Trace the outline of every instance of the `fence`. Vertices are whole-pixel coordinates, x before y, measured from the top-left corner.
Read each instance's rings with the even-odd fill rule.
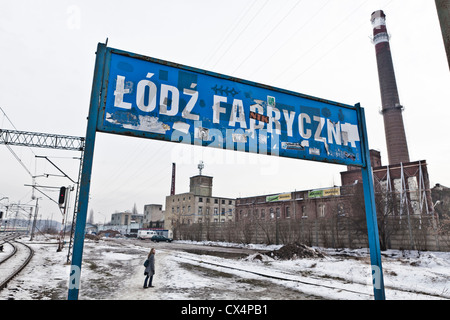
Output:
[[[205,240],[212,241],[222,241],[244,243],[284,244],[298,242],[311,246],[315,246],[335,248],[361,248],[368,247],[367,231],[365,219],[359,219],[343,217],[312,220],[303,219],[269,220],[261,220],[219,223],[200,223],[188,225],[181,225],[174,229],[174,239],[201,241]],[[444,251],[450,251],[450,221],[441,221],[437,223],[430,217],[420,218],[412,216],[410,218],[404,217],[389,218],[378,221],[379,227],[380,243],[382,250],[389,249]]]

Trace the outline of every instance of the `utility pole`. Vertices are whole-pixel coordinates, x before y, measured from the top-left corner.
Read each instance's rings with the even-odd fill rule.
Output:
[[[20,201],[19,201],[16,207],[16,211],[15,218],[13,224],[13,230],[15,233],[16,229],[16,224],[19,211],[20,205]]]
[[[31,234],[30,241],[33,241],[34,233],[34,231],[36,227],[36,223],[38,212],[38,207],[39,209],[38,204],[39,199],[40,198],[36,197],[36,201],[35,212],[32,228]]]
[[[30,209],[29,218],[27,228],[27,236],[31,233],[30,226],[32,226],[32,222],[31,221],[33,213],[33,207],[28,208]]]
[[[450,69],[450,0],[435,0],[438,15],[440,23],[442,35],[443,36],[444,44],[446,50],[448,63]]]

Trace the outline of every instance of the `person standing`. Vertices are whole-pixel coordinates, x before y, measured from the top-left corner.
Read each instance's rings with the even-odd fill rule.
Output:
[[[143,288],[153,287],[152,284],[153,276],[155,273],[155,257],[154,259],[155,254],[155,250],[153,247],[150,251],[146,261],[145,260],[144,266],[146,267],[145,270],[144,275],[146,275]]]

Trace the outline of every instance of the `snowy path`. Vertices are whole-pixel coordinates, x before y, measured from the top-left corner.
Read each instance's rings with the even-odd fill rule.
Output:
[[[158,249],[155,257],[156,265],[156,272],[153,282],[153,288],[143,289],[144,278],[144,266],[136,266],[129,278],[123,281],[123,288],[110,299],[123,299],[144,300],[148,299],[163,300],[182,300],[229,299],[233,300],[252,299],[318,299],[318,298],[274,283],[263,278],[236,271],[232,272],[228,269],[202,263],[198,259],[218,262],[213,257],[204,255],[200,256],[179,251],[164,249]]]

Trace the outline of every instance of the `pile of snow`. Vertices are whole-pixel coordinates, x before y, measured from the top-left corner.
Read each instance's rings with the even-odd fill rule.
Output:
[[[241,248],[257,250],[264,250],[268,251],[272,250],[276,250],[284,246],[282,245],[278,245],[256,244],[233,243],[230,242],[220,241],[202,241],[182,240],[176,240],[175,243],[185,244],[189,244],[205,246],[229,247],[232,248]]]
[[[300,243],[289,244],[285,245],[278,249],[268,252],[264,254],[276,259],[285,260],[295,259],[308,258],[323,258],[326,256],[322,252],[317,249],[312,248]]]

